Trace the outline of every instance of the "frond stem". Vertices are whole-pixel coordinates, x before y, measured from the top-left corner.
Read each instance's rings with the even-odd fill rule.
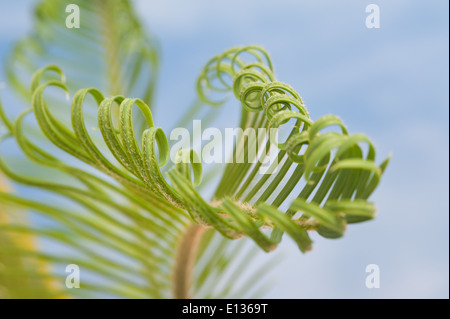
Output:
[[[188,299],[192,297],[192,293],[191,289],[193,273],[196,257],[197,250],[204,232],[208,228],[197,224],[191,223],[186,229],[184,233],[180,238],[176,252],[173,274],[173,296],[177,299]]]

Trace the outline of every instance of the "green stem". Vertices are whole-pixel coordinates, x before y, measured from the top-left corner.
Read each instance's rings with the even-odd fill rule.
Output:
[[[177,299],[188,299],[192,297],[192,293],[191,289],[194,266],[196,260],[197,250],[203,234],[206,228],[197,224],[190,224],[186,229],[184,233],[180,238],[176,252],[173,276],[173,296]]]

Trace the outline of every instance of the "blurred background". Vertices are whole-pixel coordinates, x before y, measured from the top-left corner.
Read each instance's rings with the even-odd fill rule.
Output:
[[[232,46],[250,44],[263,45],[271,55],[278,79],[291,85],[301,94],[313,120],[331,112],[344,120],[351,133],[364,132],[375,142],[379,162],[392,152],[393,157],[380,185],[372,198],[378,208],[377,218],[373,221],[352,226],[341,240],[328,240],[315,235],[314,250],[303,255],[287,236],[279,248],[285,259],[272,274],[273,287],[264,296],[270,298],[449,298],[449,153],[448,2],[439,0],[425,1],[347,1],[338,3],[332,0],[302,1],[229,1],[225,2],[201,0],[183,1],[140,1],[133,2],[143,23],[158,38],[161,54],[161,64],[159,80],[156,90],[156,123],[169,130],[178,121],[172,114],[182,114],[195,98],[195,81],[202,67],[208,59]],[[28,33],[32,27],[32,13],[36,0],[0,3],[0,55],[3,63],[15,40]],[[221,115],[218,126],[233,127],[239,120],[239,106],[231,103]],[[380,29],[368,29],[365,24],[367,14],[364,9],[372,2],[380,7]],[[365,285],[367,264],[377,264],[380,269],[380,289],[368,289]],[[3,86],[2,97],[4,105],[16,105],[1,65],[0,82]],[[260,253],[258,257],[263,262],[275,255]]]

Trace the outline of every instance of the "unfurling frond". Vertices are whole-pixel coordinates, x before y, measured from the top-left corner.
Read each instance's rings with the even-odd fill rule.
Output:
[[[338,116],[326,115],[316,120],[311,119],[301,97],[294,88],[276,79],[269,54],[258,45],[232,48],[213,58],[206,64],[197,81],[198,99],[205,104],[219,108],[232,94],[242,107],[240,128],[266,132],[258,139],[257,152],[247,152],[253,143],[245,133],[237,138],[233,151],[233,159],[242,158],[228,163],[212,199],[202,196],[202,165],[200,156],[194,150],[180,149],[172,163],[167,135],[154,121],[150,105],[157,62],[153,43],[143,33],[127,1],[80,1],[85,12],[101,18],[87,21],[83,32],[75,33],[60,26],[55,13],[66,5],[66,1],[45,1],[38,8],[37,32],[17,45],[8,67],[9,79],[16,89],[31,100],[31,107],[12,120],[0,103],[0,120],[6,128],[6,133],[0,137],[0,154],[10,145],[17,145],[34,173],[28,174],[15,168],[16,164],[1,154],[0,171],[10,180],[44,192],[40,199],[25,199],[13,193],[0,191],[0,241],[9,243],[0,247],[0,259],[9,262],[6,275],[23,255],[35,265],[46,263],[46,268],[17,267],[16,273],[37,277],[37,293],[50,282],[51,289],[46,290],[52,297],[65,295],[62,266],[75,263],[89,273],[83,280],[83,289],[70,291],[74,296],[91,297],[104,296],[145,298],[188,297],[227,297],[238,293],[234,286],[243,265],[251,261],[254,251],[237,260],[237,270],[229,271],[230,278],[221,291],[216,290],[210,278],[219,281],[227,268],[232,268],[234,254],[245,249],[245,240],[233,241],[228,239],[249,238],[265,252],[274,251],[285,233],[294,240],[302,252],[312,249],[311,231],[331,239],[343,236],[347,225],[373,219],[376,207],[368,199],[377,186],[390,158],[376,165],[375,149],[369,138],[362,134],[351,134]],[[18,207],[17,214],[27,209],[40,215],[44,224],[28,224],[2,219],[3,205]],[[39,248],[14,243],[10,234],[33,236],[50,243]],[[56,51],[65,56],[63,61],[43,67],[42,62],[55,58]],[[86,48],[84,60],[78,60],[71,50],[79,46]],[[30,91],[24,81],[28,72],[33,72]],[[69,109],[59,93],[71,96]],[[280,141],[278,131],[287,130],[285,141]],[[241,287],[243,293],[254,283],[252,277],[249,284]]]
[[[311,120],[300,95],[289,85],[276,81],[271,60],[265,50],[257,46],[233,48],[210,60],[199,77],[197,89],[203,102],[217,106],[222,104],[227,98],[219,96],[231,92],[243,105],[241,128],[248,128],[278,128],[294,120],[294,124],[285,142],[279,144],[269,135],[265,145],[266,152],[274,143],[277,148],[277,160],[271,168],[272,174],[259,174],[262,161],[229,164],[215,195],[215,201],[222,201],[221,205],[211,208],[196,199],[196,191],[180,178],[171,178],[192,205],[198,205],[193,209],[224,235],[232,238],[247,235],[266,251],[272,250],[280,242],[282,234],[286,233],[294,239],[302,251],[308,250],[312,243],[306,231],[316,231],[324,237],[334,238],[342,236],[347,224],[373,219],[375,206],[367,200],[376,187],[389,159],[378,166],[375,162],[375,150],[370,140],[363,134],[350,135],[341,120],[333,115],[326,115],[315,121]],[[247,151],[248,141],[243,137],[236,144],[234,154]],[[260,229],[265,227],[273,229],[269,237]],[[294,191],[298,192],[290,202],[286,202]],[[338,126],[338,131],[329,131],[331,126]],[[284,212],[279,209],[283,204],[286,208]],[[362,143],[368,149],[366,155]],[[299,190],[297,185],[304,185]],[[252,207],[250,214],[248,207]]]
[[[374,206],[366,200],[376,187],[388,160],[379,166],[375,165],[375,150],[369,139],[361,134],[350,135],[340,119],[330,114],[312,122],[298,93],[288,85],[275,81],[269,57],[262,48],[252,46],[232,49],[209,62],[199,81],[200,96],[206,100],[205,89],[220,90],[230,89],[244,106],[245,128],[277,128],[292,119],[296,122],[285,143],[278,143],[278,167],[273,167],[274,174],[258,174],[261,163],[230,164],[216,193],[213,206],[194,189],[201,179],[201,167],[194,152],[179,152],[180,160],[168,173],[170,184],[159,169],[168,163],[169,155],[167,137],[162,129],[155,127],[150,109],[142,100],[114,96],[106,99],[98,89],[82,89],[75,94],[72,104],[72,128],[63,127],[51,114],[44,97],[44,91],[50,87],[57,87],[69,93],[63,81],[53,80],[41,84],[41,79],[46,71],[55,71],[64,79],[62,71],[54,65],[36,72],[32,82],[32,96],[33,112],[42,131],[52,143],[64,151],[115,179],[124,188],[118,188],[92,175],[67,166],[29,141],[22,131],[23,118],[32,110],[24,112],[16,121],[11,132],[29,159],[64,170],[89,186],[100,184],[120,193],[171,227],[175,221],[185,221],[186,210],[194,222],[206,227],[212,227],[228,238],[250,237],[267,252],[274,249],[285,232],[295,240],[302,251],[308,250],[312,244],[307,231],[316,231],[323,236],[333,238],[342,236],[347,224],[372,219],[375,212]],[[120,166],[110,160],[91,138],[85,125],[83,105],[90,95],[98,106],[98,126],[110,153]],[[94,195],[88,191],[28,180],[13,173],[1,162],[1,167],[10,178],[67,194],[90,198]],[[137,105],[146,121],[147,129],[142,133],[140,146],[133,125],[133,109]],[[305,185],[283,213],[279,208],[303,177]],[[238,57],[243,52],[252,54],[257,61],[248,63]],[[115,127],[111,110],[119,107],[119,125]],[[244,138],[236,143],[235,153],[247,147]],[[221,82],[224,88],[218,88],[212,85],[210,74]],[[340,130],[322,133],[324,129],[334,125]],[[266,147],[276,143],[269,134],[266,140]],[[144,217],[130,213],[136,221],[145,221]],[[367,155],[362,151],[361,142],[368,145]],[[268,237],[262,228],[273,229]],[[232,83],[225,82],[225,75],[232,77]],[[105,197],[104,201],[112,206],[118,206]],[[102,196],[95,195],[97,201]],[[191,167],[194,175],[191,179]]]

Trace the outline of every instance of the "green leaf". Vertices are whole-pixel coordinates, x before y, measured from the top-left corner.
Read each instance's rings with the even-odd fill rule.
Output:
[[[69,81],[67,85],[72,92],[85,87],[95,87],[109,95],[122,94],[139,97],[150,105],[154,95],[154,90],[158,68],[158,55],[153,36],[148,36],[137,18],[128,0],[101,0],[97,1],[81,0],[75,3],[80,7],[81,25],[79,29],[70,29],[65,26],[64,21],[66,5],[74,3],[68,0],[44,0],[38,4],[35,10],[36,17],[32,34],[17,42],[6,64],[6,71],[9,82],[24,97],[30,97],[28,87],[29,79],[32,73],[50,63],[56,64],[67,73]]]
[[[371,220],[376,208],[367,200],[378,184],[389,159],[378,166],[375,162],[375,149],[369,139],[361,134],[351,135],[338,116],[328,115],[312,120],[301,97],[294,88],[276,79],[269,54],[260,46],[245,46],[232,48],[211,59],[201,72],[197,82],[198,100],[219,108],[232,93],[242,107],[240,129],[265,129],[258,155],[251,156],[246,153],[253,146],[245,135],[239,136],[233,150],[234,159],[244,154],[244,163],[229,162],[212,200],[202,197],[203,169],[197,154],[192,150],[178,152],[176,163],[169,163],[169,146],[165,132],[154,124],[150,102],[153,95],[156,54],[153,44],[143,32],[127,1],[79,2],[84,14],[89,15],[82,30],[64,28],[56,18],[67,2],[44,0],[37,9],[36,33],[18,44],[11,57],[8,70],[10,82],[31,101],[31,107],[11,121],[0,103],[0,118],[8,130],[0,139],[0,149],[6,140],[15,142],[36,171],[45,170],[52,178],[23,173],[17,166],[0,156],[0,169],[9,180],[32,187],[51,195],[36,199],[24,199],[17,195],[0,192],[0,203],[30,211],[51,221],[51,226],[8,223],[0,225],[0,239],[7,238],[4,234],[27,234],[52,243],[40,249],[28,249],[15,244],[0,248],[0,258],[24,258],[58,267],[74,262],[95,275],[83,282],[84,292],[73,292],[74,296],[156,298],[221,297],[249,292],[272,266],[266,265],[240,286],[224,280],[244,281],[234,267],[250,262],[250,253],[237,257],[235,253],[247,251],[249,238],[266,253],[272,251],[281,243],[284,233],[292,238],[303,253],[313,246],[308,233],[315,231],[327,238],[341,238],[348,224]],[[33,117],[39,127],[39,136],[47,143],[43,147],[32,135],[25,117]],[[59,272],[33,272],[21,267],[17,272],[54,280],[61,277]],[[48,93],[59,90],[71,97],[71,110],[60,107],[61,100]],[[291,124],[286,141],[280,144],[272,130]],[[29,91],[19,78],[36,67]],[[270,158],[278,160],[269,165],[269,172],[261,173],[263,162]],[[77,48],[86,55],[79,61],[71,61]],[[54,50],[67,54],[67,62],[59,61]],[[64,287],[57,287],[55,294],[64,293]],[[90,129],[93,118],[99,130]],[[52,63],[45,67],[40,65],[45,59]],[[4,272],[11,277],[14,269],[9,268]],[[70,114],[70,124],[61,118]],[[215,287],[214,281],[221,281],[221,288]],[[141,79],[150,69],[152,76]]]

